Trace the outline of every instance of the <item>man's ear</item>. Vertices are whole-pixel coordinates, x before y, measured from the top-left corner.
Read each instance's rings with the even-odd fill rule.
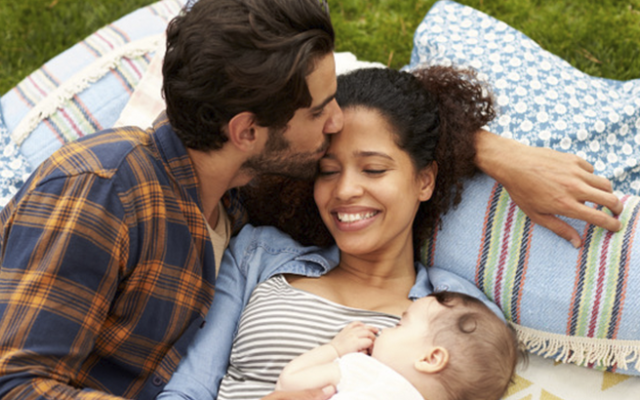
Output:
[[[421,202],[429,200],[431,197],[435,186],[438,169],[437,163],[434,160],[430,165],[424,168],[418,173],[419,193],[419,199]]]
[[[257,146],[262,146],[267,138],[263,138],[263,134],[268,135],[268,129],[264,127],[258,126],[255,122],[255,115],[250,112],[242,112],[235,115],[228,123],[226,127],[226,133],[230,142],[243,151],[250,151],[255,150]],[[260,147],[260,152],[263,147]]]
[[[423,373],[436,373],[441,371],[448,365],[449,357],[448,351],[445,348],[438,346],[432,347],[421,357],[417,360],[414,364],[415,369]]]

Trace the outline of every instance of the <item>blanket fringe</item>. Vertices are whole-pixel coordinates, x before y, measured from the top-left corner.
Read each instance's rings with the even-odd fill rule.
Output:
[[[606,368],[615,367],[620,369],[629,370],[630,364],[635,371],[640,374],[640,341],[624,340],[617,340],[571,336],[561,335],[533,329],[511,323],[517,334],[518,339],[527,351],[547,358],[551,358],[565,363],[571,363],[583,366],[593,366]]]

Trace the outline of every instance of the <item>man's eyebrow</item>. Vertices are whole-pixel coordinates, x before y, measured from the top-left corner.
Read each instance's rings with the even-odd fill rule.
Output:
[[[329,103],[335,99],[336,95],[336,93],[334,93],[328,97],[320,104],[311,108],[310,111],[311,113],[315,113],[321,110]]]

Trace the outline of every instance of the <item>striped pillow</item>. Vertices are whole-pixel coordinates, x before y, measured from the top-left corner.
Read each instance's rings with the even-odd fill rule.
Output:
[[[181,10],[185,0],[163,0],[157,3],[137,10],[99,30],[48,62],[25,79],[1,98],[1,105],[4,111],[6,125],[15,143],[31,165],[35,167],[65,143],[95,132],[112,127],[144,73],[152,57],[153,53],[164,40],[163,34],[169,21]]]

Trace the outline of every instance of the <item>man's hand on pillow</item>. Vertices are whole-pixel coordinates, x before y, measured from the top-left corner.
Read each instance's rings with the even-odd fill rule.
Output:
[[[615,215],[622,213],[623,205],[613,193],[611,183],[607,179],[593,174],[594,169],[592,165],[576,155],[558,152],[550,149],[527,146],[516,141],[504,138],[485,131],[480,131],[477,136],[477,166],[505,187],[512,199],[533,222],[549,229],[561,237],[571,242],[574,247],[579,247],[582,243],[581,237],[575,229],[557,217],[559,215],[582,220],[611,231],[621,230],[621,221],[603,211],[587,206],[586,201],[607,207]]]

